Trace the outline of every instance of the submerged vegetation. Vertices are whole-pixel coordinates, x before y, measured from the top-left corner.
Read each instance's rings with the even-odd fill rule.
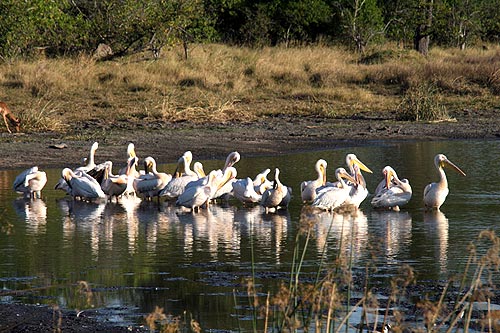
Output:
[[[255,49],[213,44],[193,47],[189,58],[184,60],[182,48],[172,48],[157,59],[151,57],[149,53],[140,53],[110,61],[100,61],[88,56],[54,59],[44,58],[34,61],[14,60],[0,64],[0,85],[4,93],[0,96],[23,121],[25,131],[42,132],[46,131],[67,132],[82,124],[91,122],[96,128],[114,125],[133,126],[147,122],[213,122],[250,121],[259,117],[283,114],[322,117],[350,117],[359,112],[375,112],[390,118],[413,120],[440,120],[453,118],[453,111],[467,109],[474,110],[497,107],[500,93],[500,49],[495,46],[484,49],[459,50],[433,48],[427,58],[414,51],[386,45],[380,49],[373,49],[363,55],[343,49],[323,46],[290,48],[270,47]]]

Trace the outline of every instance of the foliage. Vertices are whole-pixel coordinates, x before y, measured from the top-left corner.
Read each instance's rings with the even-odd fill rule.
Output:
[[[2,0],[0,4],[0,55],[6,58],[29,57],[44,49],[48,55],[65,55],[79,53],[91,54],[101,42],[110,45],[116,57],[150,48],[157,57],[162,48],[182,43],[187,57],[188,44],[195,42],[218,42],[259,47],[274,45],[302,45],[312,43],[343,43],[363,52],[367,46],[386,40],[396,41],[402,46],[413,46],[416,38],[424,38],[433,45],[450,46],[462,48],[485,42],[498,42],[500,35],[500,15],[498,9],[500,0],[390,0],[386,1],[368,0],[143,0],[105,0],[99,1],[77,0]]]

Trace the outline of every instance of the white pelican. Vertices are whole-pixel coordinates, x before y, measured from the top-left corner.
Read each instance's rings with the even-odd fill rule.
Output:
[[[262,194],[257,193],[254,186],[251,178],[249,177],[243,179],[239,179],[232,184],[232,190],[231,194],[233,196],[244,204],[251,203],[256,203],[260,202],[262,198]]]
[[[404,179],[400,180],[397,175],[395,170],[389,166],[385,166],[382,171],[384,178],[377,187],[375,191],[375,195],[371,201],[372,206],[376,208],[385,208],[396,211],[399,211],[399,207],[409,202],[412,196],[412,189],[408,180],[409,179]]]
[[[349,169],[351,177],[355,179],[355,182],[353,183],[348,182],[347,184],[350,188],[349,197],[344,204],[353,206],[359,208],[360,204],[365,200],[368,195],[368,191],[365,180],[362,174],[361,175],[361,170],[371,173],[373,172],[363,163],[359,160],[355,154],[350,153],[346,155],[346,164]]]
[[[198,175],[190,169],[190,164],[192,160],[192,156],[190,151],[189,151],[179,158],[178,165],[174,175],[170,182],[167,184],[159,194],[161,196],[165,196],[167,200],[177,199],[178,196],[184,192],[187,184],[198,179]]]
[[[441,154],[437,154],[434,159],[434,163],[438,171],[440,178],[439,182],[429,184],[425,187],[423,200],[426,209],[439,209],[444,202],[449,192],[447,179],[443,168],[446,166],[449,166],[456,171],[465,177],[467,175],[457,166],[449,160],[445,155]]]
[[[315,165],[315,169],[318,175],[317,179],[308,181],[303,181],[300,186],[302,200],[304,203],[308,202],[312,202],[316,197],[316,190],[321,187],[326,185],[326,180],[327,176],[326,174],[327,166],[327,162],[323,159],[318,159]]]
[[[81,198],[92,199],[101,198],[105,198],[105,195],[101,188],[100,184],[92,177],[88,175],[84,172],[80,174],[77,174],[67,167],[62,170],[62,176],[68,184],[70,189],[70,193],[74,198],[78,197]]]
[[[173,175],[157,171],[156,162],[153,157],[148,156],[144,161],[146,173],[143,177],[136,178],[134,181],[134,188],[137,194],[142,195],[145,199],[150,200],[151,198],[157,196],[159,201],[160,193],[171,180]],[[147,173],[151,169],[151,174]]]
[[[15,178],[14,182],[13,187],[15,191],[22,194],[26,197],[35,198],[41,198],[41,192],[47,182],[47,177],[45,172],[38,170],[37,165],[22,172]]]
[[[206,184],[187,187],[183,193],[179,195],[176,201],[176,205],[189,208],[193,211],[199,210],[200,206],[207,204],[217,190],[226,184],[227,182],[236,177],[237,173],[235,167],[227,167],[221,177],[220,172],[216,170],[211,171],[208,176]]]
[[[266,190],[262,195],[260,204],[265,208],[266,213],[272,210],[276,210],[280,208],[288,207],[288,205],[291,199],[291,189],[287,186],[282,184],[279,178],[280,171],[277,167],[275,170],[275,177],[274,182],[272,188]]]
[[[128,178],[131,177],[132,172],[132,168],[136,165],[137,157],[133,157],[135,158],[130,159],[127,167],[126,174],[114,175],[112,173],[112,162],[109,160],[105,169],[104,178],[101,184],[101,187],[104,193],[108,196],[111,202],[113,195],[118,202],[118,197],[125,193],[129,184]]]
[[[337,168],[335,171],[335,176],[338,181],[337,181],[335,186],[328,186],[323,188],[318,191],[317,196],[313,202],[312,201],[312,206],[324,210],[332,211],[338,207],[344,204],[349,197],[350,187],[346,185],[343,179],[347,179],[353,183],[355,183],[355,179],[343,168]]]
[[[87,172],[95,168],[96,167],[95,160],[95,153],[98,148],[98,142],[94,142],[91,147],[90,152],[88,158],[83,158],[83,163],[86,163],[86,165],[77,168],[76,170]]]

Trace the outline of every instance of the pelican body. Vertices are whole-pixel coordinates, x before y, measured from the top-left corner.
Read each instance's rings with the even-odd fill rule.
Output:
[[[350,188],[343,179],[347,179],[353,183],[355,183],[355,179],[343,168],[337,168],[335,171],[335,176],[338,181],[335,186],[328,186],[323,188],[318,191],[317,196],[313,202],[312,201],[312,206],[326,211],[332,211],[337,208],[343,205],[349,198]]]
[[[317,173],[317,177],[315,180],[303,181],[300,186],[302,200],[304,203],[308,202],[312,202],[316,197],[316,193],[317,189],[326,185],[327,176],[326,174],[327,166],[327,162],[323,159],[318,159],[315,165],[315,169]]]
[[[71,195],[75,198],[93,199],[102,198],[106,198],[105,194],[102,190],[100,184],[92,177],[88,175],[84,172],[80,173],[76,173],[67,167],[62,170],[62,177],[67,183],[69,187],[69,191]]]
[[[272,188],[268,189],[262,194],[261,202],[260,204],[266,209],[266,213],[272,210],[276,210],[280,208],[288,207],[288,205],[291,199],[291,188],[281,183],[279,177],[280,171],[277,167],[275,170],[275,177],[274,182]]]
[[[37,166],[28,169],[19,174],[15,179],[13,185],[13,189],[18,193],[22,193],[25,197],[34,198],[40,198],[42,189],[43,189],[47,182],[47,177],[45,172],[39,170]]]
[[[375,191],[375,196],[372,198],[371,203],[374,208],[383,208],[398,211],[402,205],[408,203],[412,196],[412,189],[408,180],[406,179],[399,179],[395,171],[391,166],[385,166],[382,171],[384,178],[377,187]]]
[[[423,198],[424,204],[426,209],[434,209],[439,210],[442,205],[446,199],[449,192],[448,183],[446,175],[443,167],[450,167],[456,171],[463,176],[467,175],[457,166],[448,159],[445,155],[441,154],[437,154],[434,159],[435,166],[438,171],[440,178],[438,182],[432,183],[427,185],[424,190],[424,194]]]

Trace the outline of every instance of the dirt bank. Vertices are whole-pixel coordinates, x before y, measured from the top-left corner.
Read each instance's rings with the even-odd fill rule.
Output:
[[[432,123],[428,122],[411,122],[395,121],[393,114],[361,113],[345,118],[289,117],[285,116],[264,118],[248,123],[206,124],[149,122],[145,124],[125,121],[112,124],[97,121],[76,124],[70,132],[65,134],[43,133],[28,133],[10,134],[3,132],[0,137],[0,148],[2,152],[0,162],[0,169],[23,168],[37,165],[42,168],[55,167],[73,167],[78,165],[83,157],[87,155],[93,141],[99,141],[99,148],[96,154],[97,163],[108,160],[118,163],[125,163],[127,142],[134,142],[139,157],[153,156],[159,163],[173,163],[186,150],[191,150],[197,159],[223,159],[229,151],[237,150],[244,156],[272,155],[305,151],[331,149],[347,145],[363,145],[375,140],[430,140],[453,139],[500,139],[500,118],[497,110],[474,111],[464,110],[453,114],[454,121]],[[66,148],[58,149],[57,145],[62,145]]]

